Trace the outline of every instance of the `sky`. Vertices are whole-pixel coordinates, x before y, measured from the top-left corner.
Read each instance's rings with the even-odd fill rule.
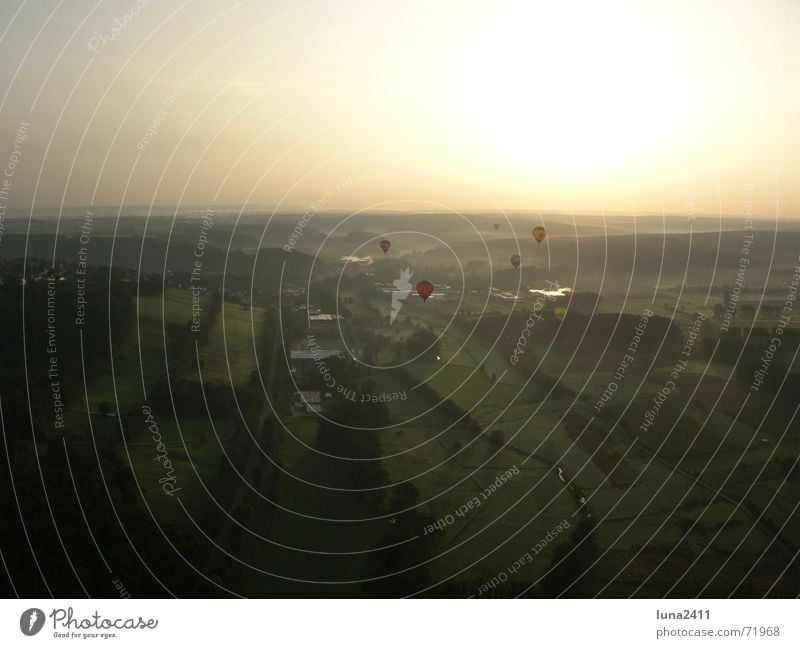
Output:
[[[17,208],[104,205],[268,205],[289,210],[322,203],[324,209],[508,210],[751,215],[784,218],[800,216],[800,4],[797,0],[697,0],[573,2],[437,0],[272,0],[223,3],[206,0],[3,0],[0,9],[0,207]]]

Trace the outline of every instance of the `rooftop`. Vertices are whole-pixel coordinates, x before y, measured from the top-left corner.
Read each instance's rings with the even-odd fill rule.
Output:
[[[343,355],[342,350],[320,350],[315,351],[309,350],[291,351],[290,360],[299,360],[308,359],[312,360],[317,359],[324,359],[330,357]]]
[[[304,402],[309,405],[319,405],[322,400],[321,395],[319,391],[298,391],[297,396]]]
[[[340,320],[344,318],[342,316],[326,313],[317,313],[319,314],[310,315],[309,320],[313,322],[318,321],[329,321]]]

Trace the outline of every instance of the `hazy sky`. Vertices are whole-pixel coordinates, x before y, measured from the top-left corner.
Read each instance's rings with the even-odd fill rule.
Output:
[[[302,208],[324,198],[326,208],[382,208],[582,210],[746,213],[750,199],[756,214],[800,217],[800,4],[797,0],[582,2],[431,0],[270,0],[241,2],[140,0],[2,0],[0,9],[0,159],[8,207],[104,204],[275,204]]]

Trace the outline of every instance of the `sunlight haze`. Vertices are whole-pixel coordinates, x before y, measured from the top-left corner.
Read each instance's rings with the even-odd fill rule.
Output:
[[[204,0],[186,3],[144,2],[113,39],[112,28],[131,8],[131,2],[3,4],[0,13],[7,28],[2,35],[2,146],[10,153],[20,124],[30,123],[8,203],[12,207],[100,204],[259,204],[302,209],[343,182],[354,185],[331,198],[326,209],[416,205],[429,209],[504,209],[583,211],[682,212],[742,214],[747,188],[752,186],[754,213],[774,218],[800,215],[796,177],[800,162],[800,45],[797,2],[460,2],[244,2],[229,6]]]

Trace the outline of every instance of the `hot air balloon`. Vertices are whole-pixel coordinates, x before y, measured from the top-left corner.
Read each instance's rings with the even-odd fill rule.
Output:
[[[426,280],[422,280],[416,284],[416,291],[424,301],[433,293],[434,287],[432,283]]]
[[[553,312],[555,319],[561,322],[567,313],[567,309],[563,307],[556,307]]]
[[[515,254],[510,257],[510,261],[512,265],[516,268],[520,267],[521,261],[521,256],[516,254]]]
[[[546,231],[544,227],[537,227],[532,230],[532,235],[539,245],[541,245],[541,242],[545,239],[546,235]]]
[[[498,223],[495,223],[493,226],[495,231],[498,231],[500,226]]]
[[[391,245],[391,241],[385,239],[380,241],[379,245],[382,250],[385,254],[389,249]]]

